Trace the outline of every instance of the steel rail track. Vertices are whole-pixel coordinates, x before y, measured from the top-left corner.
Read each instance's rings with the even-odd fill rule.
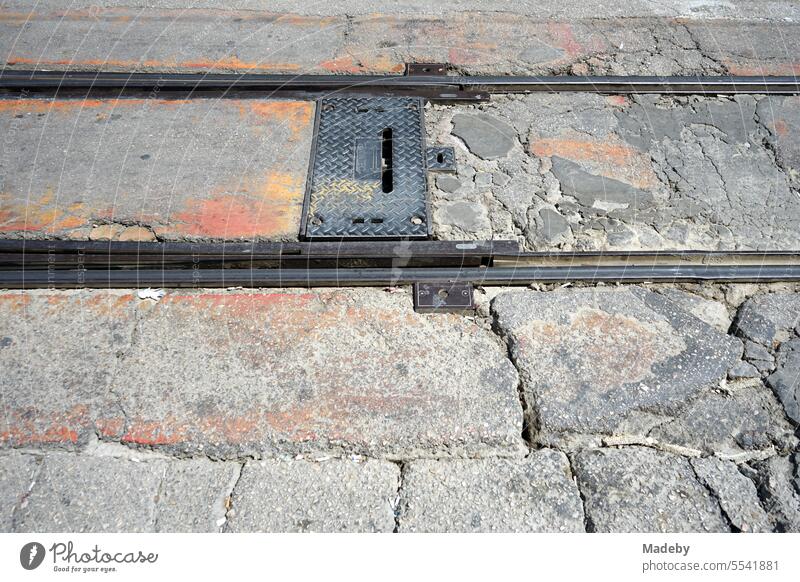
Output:
[[[375,95],[412,95],[435,99],[486,99],[494,93],[565,92],[586,92],[610,94],[705,94],[709,95],[732,94],[800,94],[800,79],[793,76],[458,76],[439,74],[415,74],[419,67],[404,75],[321,75],[178,73],[138,73],[83,71],[5,70],[0,73],[0,90],[62,93],[96,91],[128,92],[157,91],[198,94],[208,92],[236,93],[253,92],[314,98],[324,94],[354,92]]]
[[[390,286],[417,283],[468,283],[476,285],[499,286],[528,285],[532,283],[603,282],[631,283],[650,282],[689,282],[704,281],[727,282],[755,282],[800,281],[800,265],[721,266],[717,265],[599,265],[595,266],[516,267],[469,267],[397,268],[223,269],[100,269],[94,270],[24,269],[0,271],[0,288],[14,289],[57,288],[130,288],[153,287],[176,288],[265,287],[321,287]]]

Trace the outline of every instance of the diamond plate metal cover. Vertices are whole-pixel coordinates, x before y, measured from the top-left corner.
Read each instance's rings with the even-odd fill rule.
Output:
[[[399,238],[420,239],[428,237],[430,220],[428,204],[422,100],[418,98],[366,98],[326,98],[318,102],[314,146],[301,229],[307,239],[336,238]]]

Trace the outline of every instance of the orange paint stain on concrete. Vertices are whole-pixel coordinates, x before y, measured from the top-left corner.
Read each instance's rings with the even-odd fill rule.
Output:
[[[16,200],[7,194],[0,194],[0,232],[37,231],[43,231],[48,230],[52,232],[74,229],[84,225],[88,217],[84,213],[84,208],[81,204],[78,211],[73,210],[69,211],[51,206],[53,196],[47,193],[38,200],[27,202]],[[70,205],[73,209],[77,205]]]
[[[585,51],[581,45],[575,38],[572,26],[568,23],[560,22],[550,22],[548,25],[548,33],[552,36],[555,45],[564,50],[567,55],[571,57],[575,57],[582,54]]]
[[[800,63],[782,62],[735,62],[723,59],[723,63],[731,75],[750,76],[778,76],[787,75],[789,76],[800,75]]]
[[[158,99],[154,100],[121,98],[105,99],[59,99],[55,100],[51,99],[0,99],[0,113],[11,113],[15,114],[26,113],[34,114],[45,113],[71,113],[77,110],[90,109],[106,109],[110,111],[122,107],[135,107],[152,104],[159,107],[167,107],[186,104],[190,101],[186,99]]]
[[[181,304],[202,313],[208,313],[214,310],[223,311],[227,317],[251,317],[266,309],[292,309],[305,307],[317,295],[310,293],[268,293],[246,294],[204,293],[202,294],[168,294],[161,300],[160,305]]]
[[[404,70],[405,64],[386,54],[382,54],[377,56],[366,56],[363,58],[358,58],[354,56],[347,56],[321,62],[319,65],[322,69],[335,73],[355,74],[368,72],[373,73],[399,73]]]
[[[12,292],[0,294],[0,309],[14,313],[21,311],[31,303],[31,296],[23,292],[13,293]]]
[[[126,433],[121,436],[121,442],[135,444],[150,446],[175,444],[186,441],[186,435],[184,427],[180,425],[176,419],[168,419],[164,421],[151,421],[133,420],[128,428]]]
[[[88,414],[88,408],[83,405],[77,405],[66,411],[58,413],[45,413],[35,408],[13,409],[3,409],[2,413],[6,421],[3,425],[4,429],[0,434],[0,443],[18,446],[36,444],[73,444],[77,443],[80,433],[91,425]]]
[[[779,137],[786,137],[789,133],[789,128],[785,120],[781,119],[776,119],[773,124],[775,132]]]
[[[648,155],[627,145],[617,138],[613,137],[603,140],[578,136],[565,136],[556,138],[531,139],[529,149],[532,154],[541,157],[557,156],[576,162],[582,162],[601,175],[612,179],[621,180],[641,189],[653,187],[658,183]]]
[[[266,119],[272,122],[285,123],[291,132],[290,140],[298,141],[305,135],[310,135],[314,112],[314,106],[312,102],[296,101],[261,101],[239,100],[235,103],[239,106],[240,113],[243,117],[254,116]]]
[[[177,223],[165,229],[161,229],[188,235],[219,238],[260,237],[279,237],[295,236],[298,231],[303,198],[303,178],[295,174],[274,171],[259,179],[244,179],[233,188],[221,187],[210,198],[189,201],[182,212],[176,214]]]
[[[147,69],[160,70],[188,69],[203,70],[221,69],[251,71],[255,70],[275,72],[284,71],[298,71],[303,65],[293,63],[262,61],[243,61],[235,57],[226,57],[214,60],[193,60],[189,61],[117,59],[50,59],[10,56],[6,59],[7,65],[30,65],[43,66],[130,69],[137,70]]]

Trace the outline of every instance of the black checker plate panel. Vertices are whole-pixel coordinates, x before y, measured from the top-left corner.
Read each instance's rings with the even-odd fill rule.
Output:
[[[325,98],[318,102],[314,151],[303,216],[302,231],[307,239],[346,238],[387,239],[397,238],[428,239],[430,218],[428,206],[423,114],[423,101],[418,98],[381,98]],[[379,150],[383,132],[387,127],[392,129],[392,192],[383,192],[381,177]]]

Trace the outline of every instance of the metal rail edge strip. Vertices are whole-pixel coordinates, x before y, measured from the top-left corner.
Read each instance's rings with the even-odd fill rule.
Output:
[[[42,92],[113,91],[157,91],[186,93],[211,92],[266,92],[282,96],[316,97],[337,92],[352,92],[383,96],[398,95],[421,96],[430,99],[486,99],[493,93],[562,92],[585,92],[611,94],[640,94],[645,93],[668,94],[800,94],[800,78],[793,76],[469,76],[438,74],[413,74],[417,69],[412,67],[406,75],[318,75],[186,73],[139,73],[83,71],[3,70],[0,74],[0,90]]]
[[[655,265],[650,266],[532,267],[405,268],[301,269],[159,269],[53,270],[26,270],[0,271],[0,288],[16,289],[55,288],[130,288],[153,287],[178,288],[264,287],[316,287],[383,286],[444,282],[491,286],[528,285],[532,283],[603,282],[631,283],[696,281],[745,282],[800,281],[800,265],[721,266],[713,265]]]

